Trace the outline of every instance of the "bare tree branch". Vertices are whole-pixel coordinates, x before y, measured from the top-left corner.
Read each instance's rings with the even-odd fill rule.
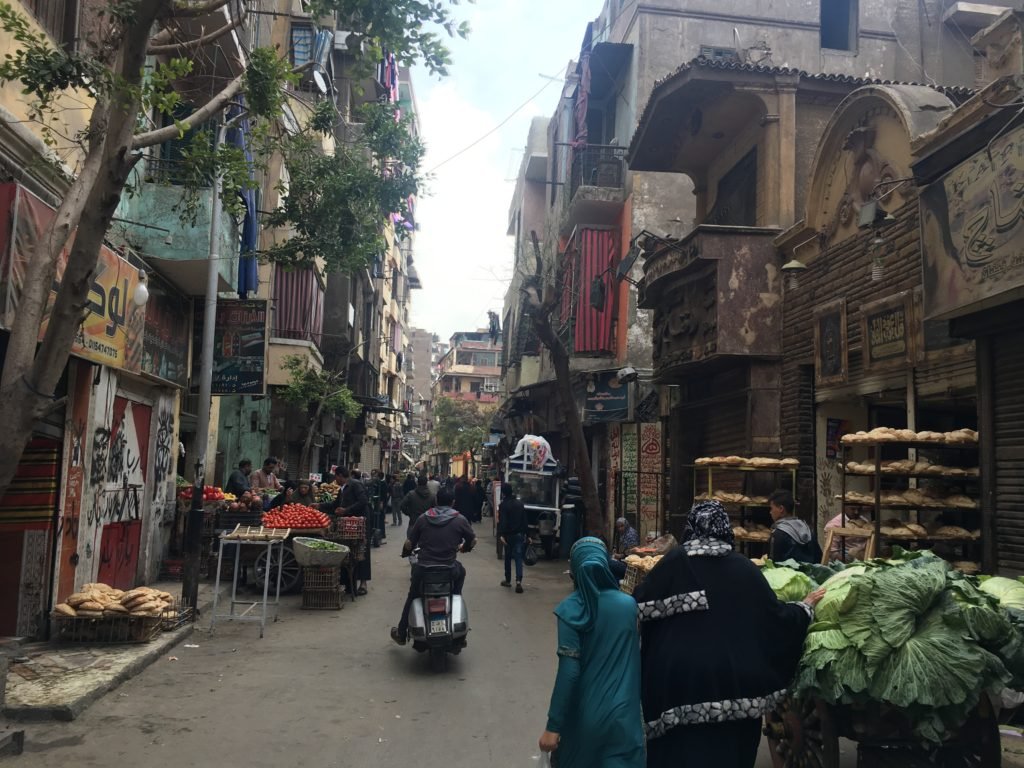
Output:
[[[196,17],[205,15],[217,10],[227,5],[232,0],[206,0],[206,2],[197,4],[185,3],[174,3],[170,10],[169,15],[174,18]]]
[[[222,26],[215,31],[185,42],[162,44],[154,44],[152,40],[147,52],[150,55],[176,55],[193,51],[224,36],[240,26],[245,21],[246,15],[243,11],[237,18]]]
[[[186,130],[203,123],[226,107],[233,98],[242,90],[244,75],[240,75],[209,101],[186,118],[178,123],[136,135],[132,144],[132,149],[137,150],[156,145],[178,137],[180,131],[179,124]]]

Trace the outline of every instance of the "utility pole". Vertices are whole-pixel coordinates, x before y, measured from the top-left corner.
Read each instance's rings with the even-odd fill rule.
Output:
[[[198,617],[198,592],[204,510],[203,492],[206,482],[211,411],[215,327],[218,296],[221,224],[221,201],[223,174],[218,167],[212,188],[210,236],[201,356],[199,401],[197,419],[197,453],[190,511],[187,518],[185,537],[185,560],[183,569],[182,598],[184,605],[195,610],[194,616]],[[219,127],[214,146],[214,156],[225,141],[227,131],[233,123],[245,115],[243,111]]]

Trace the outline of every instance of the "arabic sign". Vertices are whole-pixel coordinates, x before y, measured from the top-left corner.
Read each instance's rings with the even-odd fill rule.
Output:
[[[999,139],[926,188],[920,195],[922,258],[925,318],[951,318],[1003,303],[1024,294],[1024,197],[1019,193],[1024,181],[1024,128],[1019,127]]]
[[[141,367],[142,371],[182,387],[188,384],[188,345],[181,342],[189,337],[189,301],[170,291],[158,278],[150,277],[149,284],[150,297],[146,306],[146,318]]]
[[[640,427],[640,436],[639,440],[640,454],[639,502],[641,520],[651,522],[658,521],[661,505],[661,489],[663,454],[662,449],[662,432],[660,423],[642,423]]]
[[[620,380],[614,371],[594,374],[585,398],[584,422],[589,424],[624,421],[629,418],[629,396],[630,386]]]
[[[846,383],[848,371],[847,325],[845,299],[841,299],[817,308],[814,313],[814,328],[816,384],[820,386]]]
[[[215,395],[262,394],[265,388],[267,329],[267,302],[262,300],[228,300],[222,299],[218,301],[214,333],[214,367],[211,392]],[[198,391],[198,386],[202,341],[204,308],[202,302],[196,302],[194,307],[193,340],[194,350],[192,372],[192,392]]]
[[[911,362],[913,357],[912,348],[914,337],[914,312],[911,292],[907,291],[898,295],[866,304],[861,306],[861,324],[864,353],[863,357],[865,370],[879,370],[903,367]]]
[[[613,521],[620,515],[617,506],[618,499],[616,482],[621,468],[621,427],[617,422],[608,427],[608,463],[607,484],[608,518]]]
[[[86,313],[72,346],[72,354],[100,364],[132,371],[140,370],[145,314],[132,300],[138,281],[138,269],[106,246],[101,246],[96,271],[87,301]],[[55,213],[51,207],[27,190],[14,184],[4,184],[2,196],[3,209],[0,215],[6,225],[3,242],[2,274],[4,301],[3,327],[11,327],[24,284],[25,276],[32,267],[36,248]],[[40,327],[39,340],[44,337],[73,241],[73,235],[58,257],[55,276]]]
[[[623,513],[635,514],[637,510],[639,455],[638,437],[635,423],[622,424],[621,435],[621,461],[622,483]]]

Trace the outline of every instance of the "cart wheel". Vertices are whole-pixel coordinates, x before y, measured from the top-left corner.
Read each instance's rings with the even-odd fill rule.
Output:
[[[302,571],[291,549],[286,547],[282,550],[275,547],[272,554],[270,580],[270,595],[276,590],[277,569],[279,552],[283,553],[283,557],[281,577],[281,593],[291,593],[300,587],[302,576]],[[254,568],[257,584],[262,588],[267,558],[267,553],[264,549],[257,557],[254,564]]]
[[[764,732],[768,739],[774,768],[839,768],[839,742],[831,710],[825,703],[811,699],[797,699],[787,696],[774,710],[766,714]]]

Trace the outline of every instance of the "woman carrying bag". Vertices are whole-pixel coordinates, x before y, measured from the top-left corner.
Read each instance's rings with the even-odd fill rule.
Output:
[[[610,570],[607,549],[599,539],[587,537],[578,541],[571,550],[569,570],[576,588],[555,610],[558,628],[558,670],[548,715],[547,727],[540,740],[540,749],[545,753],[557,752],[557,765],[561,768],[644,768],[645,761],[640,692],[640,654],[636,602],[618,589],[618,584]]]

